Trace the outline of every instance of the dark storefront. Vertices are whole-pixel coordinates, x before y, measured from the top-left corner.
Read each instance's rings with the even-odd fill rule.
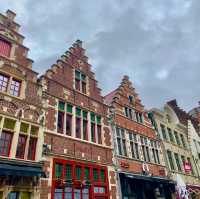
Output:
[[[122,199],[172,199],[172,196],[175,191],[175,186],[174,182],[167,180],[163,178],[155,177],[151,177],[139,175],[130,174],[126,173],[119,173],[120,180],[121,184],[122,195]]]

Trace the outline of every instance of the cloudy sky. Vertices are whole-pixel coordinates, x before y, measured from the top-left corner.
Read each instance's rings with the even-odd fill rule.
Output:
[[[123,75],[127,74],[134,83],[136,90],[140,95],[144,105],[148,108],[155,107],[161,107],[163,103],[168,100],[176,98],[181,106],[185,109],[188,110],[197,105],[200,100],[200,27],[199,23],[200,15],[200,0],[102,0],[98,1],[90,0],[42,0],[38,1],[34,0],[1,0],[0,12],[5,12],[8,8],[17,13],[16,21],[22,25],[21,31],[26,38],[25,45],[31,49],[29,55],[35,62],[33,68],[41,73],[45,71],[59,56],[65,52],[68,48],[76,39],[80,39],[84,42],[84,46],[87,50],[87,55],[99,82],[99,86],[103,89],[103,94],[107,93],[118,86]]]

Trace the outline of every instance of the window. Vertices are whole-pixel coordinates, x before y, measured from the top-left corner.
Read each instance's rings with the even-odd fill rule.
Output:
[[[141,138],[142,151],[144,160],[146,162],[150,162],[150,158],[149,149],[148,141],[146,137],[142,137],[141,135],[140,139]]]
[[[181,154],[181,159],[183,167],[184,167],[185,161],[185,157],[182,155]]]
[[[35,160],[36,147],[37,143],[37,138],[31,137],[30,136],[29,145],[28,151],[28,155],[27,159],[30,160]]]
[[[87,116],[88,118],[88,113],[85,111],[83,111],[83,138],[84,140],[88,140],[88,121]]]
[[[159,152],[158,147],[158,142],[153,140],[151,140],[151,145],[153,157],[154,163],[160,164]]]
[[[126,107],[124,107],[125,115],[127,117],[132,120],[134,120],[134,110],[130,108]]]
[[[76,138],[81,138],[81,119],[82,121],[81,114],[81,109],[80,108],[76,108]]]
[[[21,82],[15,79],[12,79],[10,87],[10,94],[14,96],[19,96],[20,94],[20,92]]]
[[[19,194],[19,192],[15,192],[13,191],[8,194],[8,199],[19,199],[20,192]]]
[[[67,134],[65,135],[71,136],[72,132],[72,114],[73,106],[69,104],[65,104],[64,102],[60,101],[59,100],[58,109],[58,115],[57,128],[57,132],[63,134]],[[65,128],[64,126],[65,123]]]
[[[128,99],[129,97],[129,103],[133,104],[134,100],[134,96],[129,95]]]
[[[170,128],[167,128],[170,141],[170,142],[174,143],[174,138],[172,132]]]
[[[12,139],[12,133],[4,131],[2,131],[0,139],[0,155],[3,156],[7,156],[8,158],[10,151]]]
[[[117,127],[116,130],[117,135],[117,139],[118,151],[119,155],[127,156],[126,144],[125,131],[124,129],[121,129]]]
[[[178,134],[175,130],[174,132],[175,138],[176,139],[176,143],[180,146],[180,142]]]
[[[25,152],[26,140],[26,136],[24,135],[19,135],[18,140],[18,142],[16,154],[16,158],[20,158],[23,159],[24,157]]]
[[[134,132],[129,132],[129,136],[130,144],[131,148],[132,158],[139,159],[139,146],[138,146],[136,134],[132,133]]]
[[[162,135],[163,139],[166,140],[167,140],[167,137],[165,127],[163,124],[160,124]]]
[[[181,168],[180,161],[179,157],[177,153],[174,153],[174,155],[176,163],[178,170],[179,171],[183,170]]]
[[[63,165],[59,163],[56,163],[55,166],[55,178],[61,178],[62,177],[63,169]]]
[[[92,142],[96,142],[96,134],[95,121],[95,114],[93,113],[91,113],[91,140]]]
[[[169,163],[171,170],[174,170],[175,169],[172,155],[171,151],[167,150],[167,155]]]
[[[186,144],[183,134],[180,134],[181,141],[184,148],[186,148]]]
[[[97,118],[97,134],[98,140],[98,144],[102,144],[102,138],[101,125],[101,117],[99,116],[97,116],[96,120]]]
[[[10,56],[11,46],[12,45],[8,42],[2,39],[0,39],[0,55],[2,55],[8,57]]]
[[[98,144],[102,144],[102,131],[101,127],[102,129],[101,124],[101,116],[95,115],[95,113],[91,113],[90,115],[91,119],[91,138],[92,142],[97,142]],[[97,136],[96,134],[97,132]]]
[[[2,74],[0,74],[0,91],[6,92],[7,90],[9,79],[10,78]]]
[[[136,117],[136,121],[140,123],[143,123],[143,117],[142,113],[136,111],[135,113]]]
[[[86,79],[86,75],[81,72],[77,70],[75,70],[75,89],[85,94],[87,93],[87,88]]]

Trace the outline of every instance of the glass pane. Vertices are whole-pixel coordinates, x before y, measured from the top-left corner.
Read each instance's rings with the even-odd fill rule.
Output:
[[[93,113],[91,113],[91,121],[95,122],[95,114]]]
[[[82,190],[82,199],[89,199],[89,189],[86,188]]]
[[[81,199],[81,190],[79,189],[74,189],[74,199]]]
[[[66,135],[67,135],[71,136],[72,130],[72,116],[68,114],[66,116]]]
[[[55,189],[54,195],[54,199],[62,199],[62,196],[63,190],[59,188]]]
[[[94,181],[98,181],[98,170],[97,169],[93,169],[93,179]]]
[[[28,133],[28,130],[29,124],[25,123],[21,123],[20,130],[20,132],[27,133]]]
[[[72,113],[73,106],[69,104],[67,104],[67,111],[68,113]]]
[[[77,166],[76,169],[75,173],[76,171],[76,179],[79,180],[81,179],[81,167]]]
[[[79,70],[78,72],[76,69],[75,73],[75,77],[76,79],[80,79],[81,74]]]
[[[64,199],[72,199],[72,188],[70,187],[66,187],[65,190],[65,195]]]
[[[105,182],[105,170],[101,170],[100,173],[101,181],[104,182]]]
[[[4,128],[10,129],[14,130],[16,121],[11,119],[6,118],[4,121]]]
[[[65,103],[60,101],[59,100],[59,104],[58,109],[62,111],[66,110],[65,109]]]
[[[81,80],[85,81],[86,79],[86,75],[85,74],[81,74]]]
[[[55,166],[55,177],[57,178],[61,178],[62,177],[63,165],[58,163],[56,163]]]
[[[38,135],[39,127],[35,126],[31,126],[31,133],[30,131],[31,135]]]
[[[81,138],[81,118],[76,118],[76,138]]]
[[[19,199],[19,192],[10,192],[8,195],[8,199]]]
[[[83,111],[83,118],[87,120],[87,112],[85,111]]]
[[[97,124],[101,124],[101,116],[97,116]]]
[[[80,108],[76,108],[76,115],[81,117],[81,109]]]
[[[72,178],[72,166],[70,165],[66,165],[66,178],[67,180],[71,180]]]
[[[84,167],[84,179],[89,180],[90,176],[89,178],[90,173],[90,169],[86,167],[85,169]]]

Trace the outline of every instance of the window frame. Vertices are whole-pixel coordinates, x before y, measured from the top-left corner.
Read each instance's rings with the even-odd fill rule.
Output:
[[[5,39],[1,37],[0,38],[0,56],[7,57],[5,58],[10,58],[12,47],[12,43]],[[4,54],[2,50],[3,50],[4,47],[4,51],[5,50],[5,46],[2,48],[3,44],[4,45],[7,44],[7,48],[10,48],[6,50],[10,52],[7,52],[7,54]]]
[[[1,148],[3,148],[5,152],[5,146],[7,147],[7,154],[1,152],[1,149],[0,152],[0,156],[9,157],[10,155],[11,149],[13,138],[13,132],[8,131],[6,130],[2,130],[0,138],[1,141],[2,139],[2,134],[4,133],[8,135],[9,134],[10,135],[10,139],[8,144],[9,145],[5,144],[5,141],[8,141],[6,140],[5,139],[5,137],[3,141],[4,145],[3,144],[4,147],[0,147]]]
[[[128,157],[127,149],[126,136],[126,130],[122,128],[118,127],[116,127],[116,137],[117,141],[118,155],[126,157]],[[120,133],[117,133],[118,132]]]

